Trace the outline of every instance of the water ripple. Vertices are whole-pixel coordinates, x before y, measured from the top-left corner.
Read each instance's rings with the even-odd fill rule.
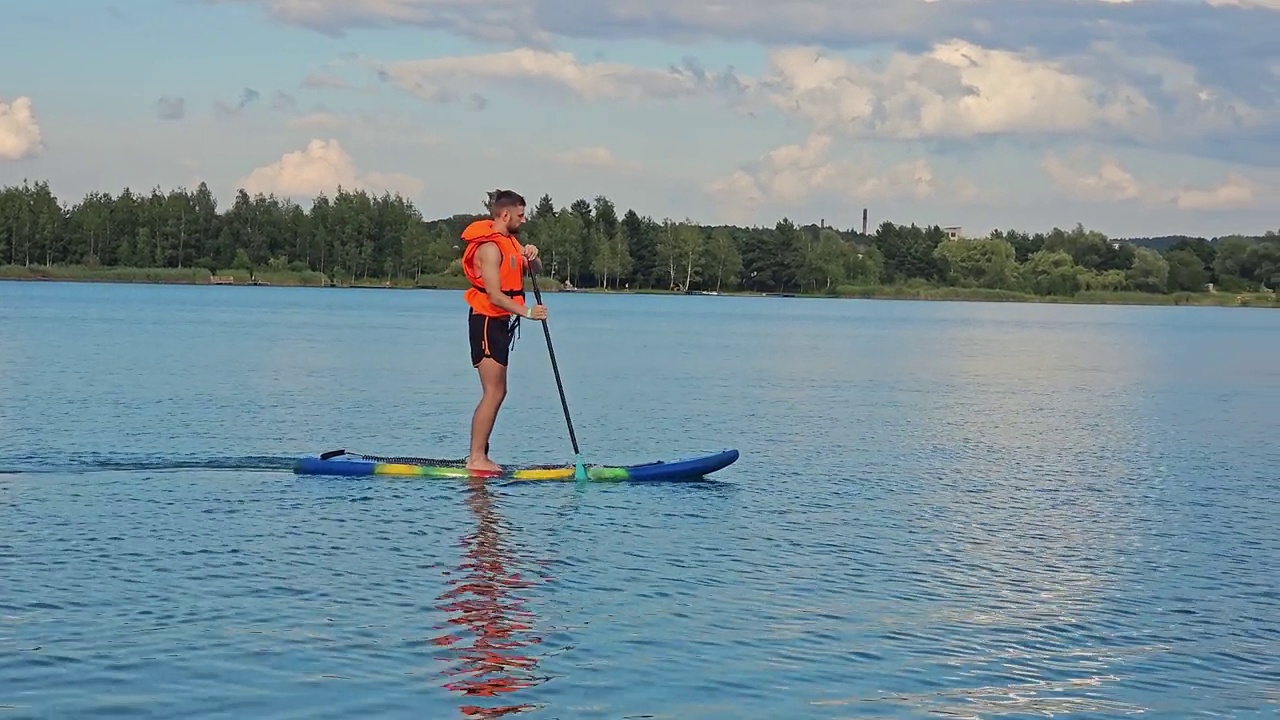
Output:
[[[0,713],[0,717],[212,717],[729,718],[1274,717],[1280,708],[1280,484],[1272,418],[1280,392],[1280,314],[1149,309],[579,296],[557,300],[557,347],[585,456],[609,462],[641,461],[732,443],[743,457],[714,483],[588,486],[292,476],[293,454],[346,445],[404,454],[455,454],[477,390],[468,364],[439,347],[458,327],[453,293],[222,292],[202,289],[0,286]],[[503,458],[562,459],[567,442],[554,383],[536,343],[521,343],[498,435]]]

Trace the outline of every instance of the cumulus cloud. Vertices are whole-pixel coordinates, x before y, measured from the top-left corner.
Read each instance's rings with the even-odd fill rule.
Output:
[[[260,6],[278,21],[334,35],[349,29],[410,26],[444,30],[477,39],[526,45],[526,49],[485,55],[379,66],[385,80],[432,101],[485,103],[473,94],[474,80],[530,82],[581,98],[608,101],[685,97],[711,91],[737,103],[763,104],[810,121],[820,132],[906,138],[952,138],[1001,133],[1108,135],[1148,145],[1192,143],[1198,152],[1267,162],[1274,158],[1255,151],[1268,146],[1280,117],[1280,88],[1277,84],[1275,37],[1280,28],[1280,0],[1037,0],[967,0],[963,2],[920,0],[721,0],[713,3],[659,0],[205,0]],[[676,68],[641,68],[619,63],[585,63],[552,48],[558,39],[691,41],[710,39],[753,42],[774,49],[767,71],[751,85],[730,73],[704,73],[692,62]],[[855,48],[862,58],[869,46],[890,53],[874,60],[849,61],[831,52]]]
[[[705,189],[733,217],[748,217],[763,206],[799,207],[814,201],[853,202],[907,198],[924,199],[946,192],[950,200],[972,200],[977,194],[971,183],[961,180],[941,181],[926,158],[916,158],[886,167],[864,157],[836,160],[833,150],[833,137],[826,135],[812,135],[800,144],[789,144],[771,150],[756,162],[710,182]]]
[[[397,192],[408,197],[419,194],[424,186],[421,180],[404,174],[359,173],[353,159],[337,140],[312,139],[305,149],[286,153],[278,160],[255,169],[240,181],[239,185],[250,194],[260,193],[300,199],[310,199],[322,193],[331,195],[340,187],[351,190],[362,189],[372,192]]]
[[[586,100],[631,101],[656,98],[665,99],[688,96],[721,86],[716,78],[690,62],[679,68],[655,69],[617,63],[600,62],[582,63],[570,52],[522,48],[505,52],[468,56],[457,56],[378,64],[374,67],[380,78],[426,100],[436,102],[454,102],[473,95],[472,88],[479,84],[504,83],[522,86],[535,84],[541,88],[561,91]]]
[[[485,104],[476,87],[507,85],[559,101],[568,98],[605,104],[703,99],[757,116],[767,111],[800,120],[810,139],[778,149],[712,184],[719,195],[758,199],[759,203],[800,202],[819,195],[857,193],[904,197],[971,197],[974,188],[957,180],[941,184],[924,158],[887,168],[837,156],[832,148],[849,138],[916,144],[936,150],[966,140],[1012,136],[1040,149],[1063,141],[1098,140],[1118,146],[1144,146],[1265,165],[1280,157],[1273,141],[1280,124],[1280,70],[1274,38],[1280,29],[1280,0],[965,0],[718,0],[713,3],[659,0],[205,0],[259,6],[280,22],[337,36],[351,29],[420,27],[523,48],[477,55],[367,64],[384,83],[430,102]],[[1044,171],[1075,195],[1196,208],[1246,205],[1266,196],[1252,176],[1230,175],[1219,186],[1171,187],[1137,179],[1122,164],[1103,159],[1084,166],[1055,155],[1045,158]],[[748,76],[728,68],[708,71],[693,60],[651,67],[578,57],[555,46],[561,38],[692,43],[707,39],[754,43],[768,50],[763,67]],[[611,160],[602,147],[556,157],[561,163],[607,167]],[[307,86],[338,86],[335,75],[316,75]]]
[[[1174,202],[1180,208],[1190,210],[1215,210],[1251,207],[1256,203],[1256,184],[1236,172],[1230,172],[1223,183],[1210,189],[1187,188],[1176,191]]]
[[[618,158],[609,148],[601,146],[584,146],[561,152],[550,153],[549,159],[569,167],[618,171],[631,171],[638,170],[640,166],[636,163]]]
[[[1259,8],[1274,10],[1280,10],[1280,0],[1206,0],[1209,5],[1219,7],[1228,7]]]
[[[1203,84],[1191,66],[1167,59],[1126,56],[1117,46],[1101,46],[1071,61],[1042,59],[1034,53],[990,49],[960,39],[936,43],[922,53],[894,52],[884,59],[856,62],[810,46],[773,50],[760,77],[739,76],[731,69],[709,71],[690,59],[677,66],[656,68],[601,61],[583,61],[568,52],[526,48],[494,53],[372,65],[381,79],[430,102],[460,102],[476,85],[504,84],[553,91],[588,101],[624,102],[714,97],[734,108],[755,112],[766,107],[805,120],[818,133],[899,140],[971,138],[992,135],[1113,137],[1151,145],[1267,127],[1277,116]]]
[[[1066,157],[1047,152],[1042,162],[1042,167],[1056,186],[1072,198],[1097,202],[1136,202],[1149,205],[1170,205],[1184,210],[1207,211],[1246,208],[1255,205],[1259,191],[1258,183],[1237,172],[1229,172],[1221,183],[1208,188],[1166,186],[1159,183],[1140,180],[1114,157],[1107,155],[1095,158],[1083,152],[1078,151]]]
[[[1107,156],[1098,159],[1096,169],[1080,169],[1054,153],[1047,153],[1042,162],[1042,166],[1056,186],[1075,198],[1096,201],[1126,201],[1142,199],[1148,201],[1153,199],[1149,188],[1143,185],[1113,157]]]
[[[1259,87],[1276,55],[1274,38],[1280,30],[1280,0],[1147,0],[1141,3],[1100,0],[968,0],[964,2],[917,0],[721,0],[713,3],[666,0],[607,2],[593,0],[208,0],[206,2],[259,5],[278,21],[334,35],[349,29],[411,26],[444,30],[478,39],[550,49],[557,39],[692,41],[709,39],[756,43],[770,48],[797,45],[864,51],[869,46],[895,47],[905,53],[921,53],[934,43],[953,38],[994,51],[1024,52],[1033,48],[1042,59],[1081,57],[1101,43],[1114,43],[1132,55],[1172,58],[1196,68],[1203,82],[1275,104],[1275,93]]]
[[[1137,43],[1098,42],[1069,59],[1071,66],[1084,76],[1106,78],[1124,78],[1127,87],[1141,93],[1152,102],[1151,112],[1142,119],[1143,127],[1169,138],[1176,138],[1194,135],[1231,134],[1263,127],[1278,119],[1274,92],[1269,93],[1255,85],[1247,89],[1259,102],[1254,103],[1228,85],[1216,85],[1208,80],[1202,70],[1190,63],[1155,53]]]
[[[1208,46],[1231,46],[1230,40],[1268,37],[1265,29],[1256,25],[1273,21],[1249,10],[1279,10],[1280,0],[1229,0],[1129,2],[1064,0],[972,0],[964,3],[909,0],[718,0],[712,4],[681,0],[629,0],[615,3],[596,0],[205,0],[214,4],[249,4],[263,7],[277,21],[336,36],[352,29],[413,26],[448,30],[480,40],[547,44],[552,37],[602,40],[649,39],[749,39],[766,45],[817,44],[829,47],[853,47],[883,41],[919,43],[948,35],[1007,42],[1009,47],[1071,42],[1130,34],[1145,23],[1163,23],[1176,31],[1198,29]],[[1168,37],[1169,47],[1177,49],[1179,38]]]
[[[43,134],[34,113],[32,100],[28,97],[22,95],[9,103],[0,97],[0,160],[13,161],[33,157],[41,153],[44,148]]]
[[[541,0],[204,0],[210,4],[250,4],[264,6],[272,18],[280,22],[309,29],[329,36],[343,36],[348,30],[372,28],[398,28],[408,25],[431,29],[449,29],[477,39],[500,42],[519,41],[523,42],[544,41],[550,36],[541,27],[537,14]]]
[[[784,49],[771,52],[767,71],[759,78],[740,78],[731,71],[710,72],[688,60],[682,67],[648,68],[609,62],[581,62],[571,53],[523,49],[484,55],[448,57],[375,66],[383,79],[432,102],[460,100],[462,89],[481,83],[503,82],[522,87],[533,83],[586,100],[629,101],[715,95],[736,104],[766,105],[810,121],[819,131],[904,139],[963,136],[1001,132],[1080,132],[1094,125],[1129,125],[1150,111],[1150,105],[1131,88],[1117,86],[1109,88],[1046,63],[1003,51],[993,51],[954,40],[921,55],[896,53],[881,67],[830,57],[815,48]]]
[[[938,44],[924,54],[895,53],[881,64],[859,63],[828,56],[816,48],[797,48],[774,51],[770,58],[770,68],[758,83],[758,93],[777,109],[806,118],[819,130],[900,139],[932,137],[963,137],[999,133],[1079,133],[1098,127],[1128,127],[1150,116],[1152,106],[1137,90],[1122,83],[1104,83],[1071,73],[1058,64],[1012,52],[986,49],[965,41],[953,40]]]

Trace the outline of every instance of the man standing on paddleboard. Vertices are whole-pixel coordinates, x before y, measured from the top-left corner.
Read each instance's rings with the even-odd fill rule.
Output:
[[[488,457],[489,441],[499,409],[506,395],[509,354],[520,317],[545,321],[548,312],[543,304],[528,308],[524,299],[524,274],[530,262],[536,271],[537,247],[521,244],[516,236],[525,219],[526,202],[519,194],[509,190],[497,190],[489,193],[490,218],[473,222],[463,231],[461,238],[466,244],[461,260],[463,272],[472,285],[463,295],[469,306],[468,317],[472,365],[477,369],[482,387],[482,396],[473,414],[469,452],[466,466],[469,470],[497,472],[502,469]]]

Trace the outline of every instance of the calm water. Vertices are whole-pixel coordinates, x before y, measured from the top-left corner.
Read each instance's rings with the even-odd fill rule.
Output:
[[[0,283],[0,717],[430,717],[658,718],[1120,717],[1275,717],[1280,710],[1280,364],[1280,312],[1247,309],[1098,307],[745,298],[550,295],[551,330],[585,460],[615,463],[671,458],[737,446],[743,458],[710,483],[594,486],[548,483],[472,488],[450,481],[297,477],[286,471],[292,456],[330,449],[461,457],[478,385],[468,361],[462,297],[451,292]],[[571,461],[572,456],[540,328],[528,322],[514,352],[511,391],[492,445],[499,462]]]

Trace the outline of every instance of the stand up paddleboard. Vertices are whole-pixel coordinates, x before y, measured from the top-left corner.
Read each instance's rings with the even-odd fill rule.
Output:
[[[466,470],[465,460],[454,460],[408,457],[386,457],[349,453],[344,450],[336,450],[301,458],[294,465],[295,474],[341,476],[385,476],[447,478],[461,478],[480,477],[519,481],[574,481],[576,465],[508,465],[496,473]],[[621,466],[586,465],[588,481],[596,482],[647,481],[680,481],[700,479],[735,462],[740,455],[737,449],[728,449],[716,453],[687,459]]]

